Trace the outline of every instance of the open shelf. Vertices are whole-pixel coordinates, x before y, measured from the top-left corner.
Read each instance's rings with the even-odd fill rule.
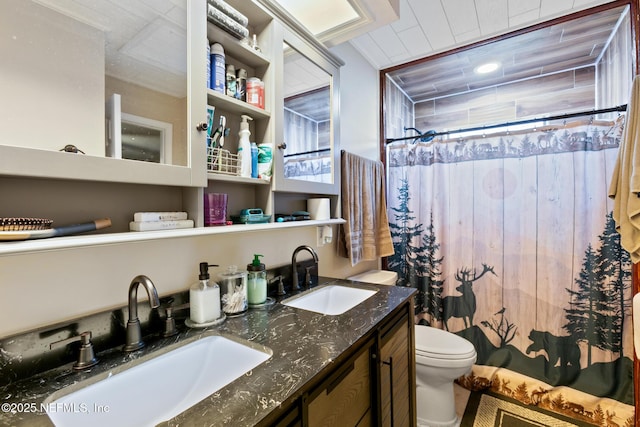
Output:
[[[254,178],[223,174],[222,173],[208,172],[207,175],[207,179],[213,181],[220,181],[238,183],[260,185],[269,185],[271,181],[269,180]]]
[[[36,252],[72,248],[107,245],[122,243],[203,236],[253,232],[328,225],[345,223],[344,219],[332,219],[328,220],[313,220],[278,223],[252,224],[241,224],[212,227],[201,227],[189,229],[165,230],[85,235],[81,236],[57,237],[47,239],[7,242],[0,242],[0,256],[21,253]]]
[[[207,89],[207,99],[208,104],[227,112],[250,115],[254,119],[268,119],[271,114],[265,110],[254,106],[248,103],[226,95],[215,91],[211,89]]]

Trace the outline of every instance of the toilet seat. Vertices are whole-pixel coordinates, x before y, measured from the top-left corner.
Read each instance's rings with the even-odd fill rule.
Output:
[[[467,360],[476,357],[476,352],[474,346],[467,340],[459,336],[449,332],[428,326],[415,325],[415,339],[416,355],[424,358],[446,360]]]

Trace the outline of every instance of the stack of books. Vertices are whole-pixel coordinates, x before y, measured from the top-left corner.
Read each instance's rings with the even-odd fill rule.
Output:
[[[141,231],[162,230],[186,228],[194,228],[194,221],[188,218],[187,212],[138,212],[134,214],[134,220],[129,223],[129,227],[130,231]]]

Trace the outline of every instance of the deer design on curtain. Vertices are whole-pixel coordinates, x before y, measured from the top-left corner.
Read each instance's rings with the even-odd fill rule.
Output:
[[[389,268],[399,273],[399,285],[417,287],[416,321],[453,332],[473,342],[479,357],[471,375],[460,381],[470,388],[488,387],[523,401],[601,426],[606,422],[633,426],[633,351],[629,307],[631,292],[631,262],[619,245],[611,216],[612,202],[606,195],[622,131],[622,121],[599,123],[584,122],[542,131],[442,141],[388,145],[388,210],[395,255],[388,258]]]
[[[473,283],[481,278],[485,273],[489,272],[495,275],[494,269],[486,264],[483,264],[483,271],[478,275],[474,269],[472,275],[470,269],[466,268],[462,268],[455,273],[455,279],[462,283],[455,288],[463,295],[457,296],[447,296],[442,299],[443,312],[443,316],[442,320],[446,330],[449,330],[447,320],[453,317],[463,319],[466,328],[473,326],[473,319],[476,309],[476,299],[475,294],[472,288]]]

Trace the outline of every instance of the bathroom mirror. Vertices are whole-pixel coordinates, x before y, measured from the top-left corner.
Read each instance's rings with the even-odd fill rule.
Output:
[[[123,113],[121,121],[121,136],[122,158],[127,159],[157,163],[171,163],[172,157],[172,138],[173,128],[172,124],[137,116],[130,114]]]
[[[305,40],[285,31],[282,56],[283,76],[282,97],[283,124],[281,142],[276,159],[276,190],[312,193],[335,194],[339,191],[339,180],[337,156],[338,145],[337,124],[339,77],[338,73],[340,61],[309,45]]]
[[[331,172],[331,112],[330,108],[331,98],[331,76],[289,45],[284,43],[284,132],[284,141],[286,145],[284,152],[284,177],[288,179],[296,179],[315,182],[332,183],[333,178]]]
[[[111,119],[109,100],[116,94],[121,97],[120,112],[125,116],[141,118],[136,125],[146,127],[149,135],[159,129],[147,123],[161,124],[162,142],[150,162],[192,168],[194,150],[191,141],[194,134],[189,123],[206,114],[204,108],[206,87],[188,84],[199,72],[204,82],[205,58],[190,54],[192,50],[204,50],[206,46],[206,4],[205,0],[158,2],[111,0],[92,2],[90,7],[83,2],[63,2],[55,0],[0,1],[0,37],[3,53],[12,61],[3,61],[1,67],[0,91],[4,94],[0,103],[0,146],[9,147],[2,152],[29,153],[22,148],[57,152],[72,144],[87,157],[101,158],[110,157],[107,139]],[[195,111],[193,96],[195,90],[201,91],[203,108],[199,115],[190,114],[188,104]],[[140,152],[127,157],[132,159],[140,157]],[[133,144],[124,142],[127,151]],[[180,176],[187,176],[184,171],[179,171]],[[54,171],[51,176],[62,175]]]

